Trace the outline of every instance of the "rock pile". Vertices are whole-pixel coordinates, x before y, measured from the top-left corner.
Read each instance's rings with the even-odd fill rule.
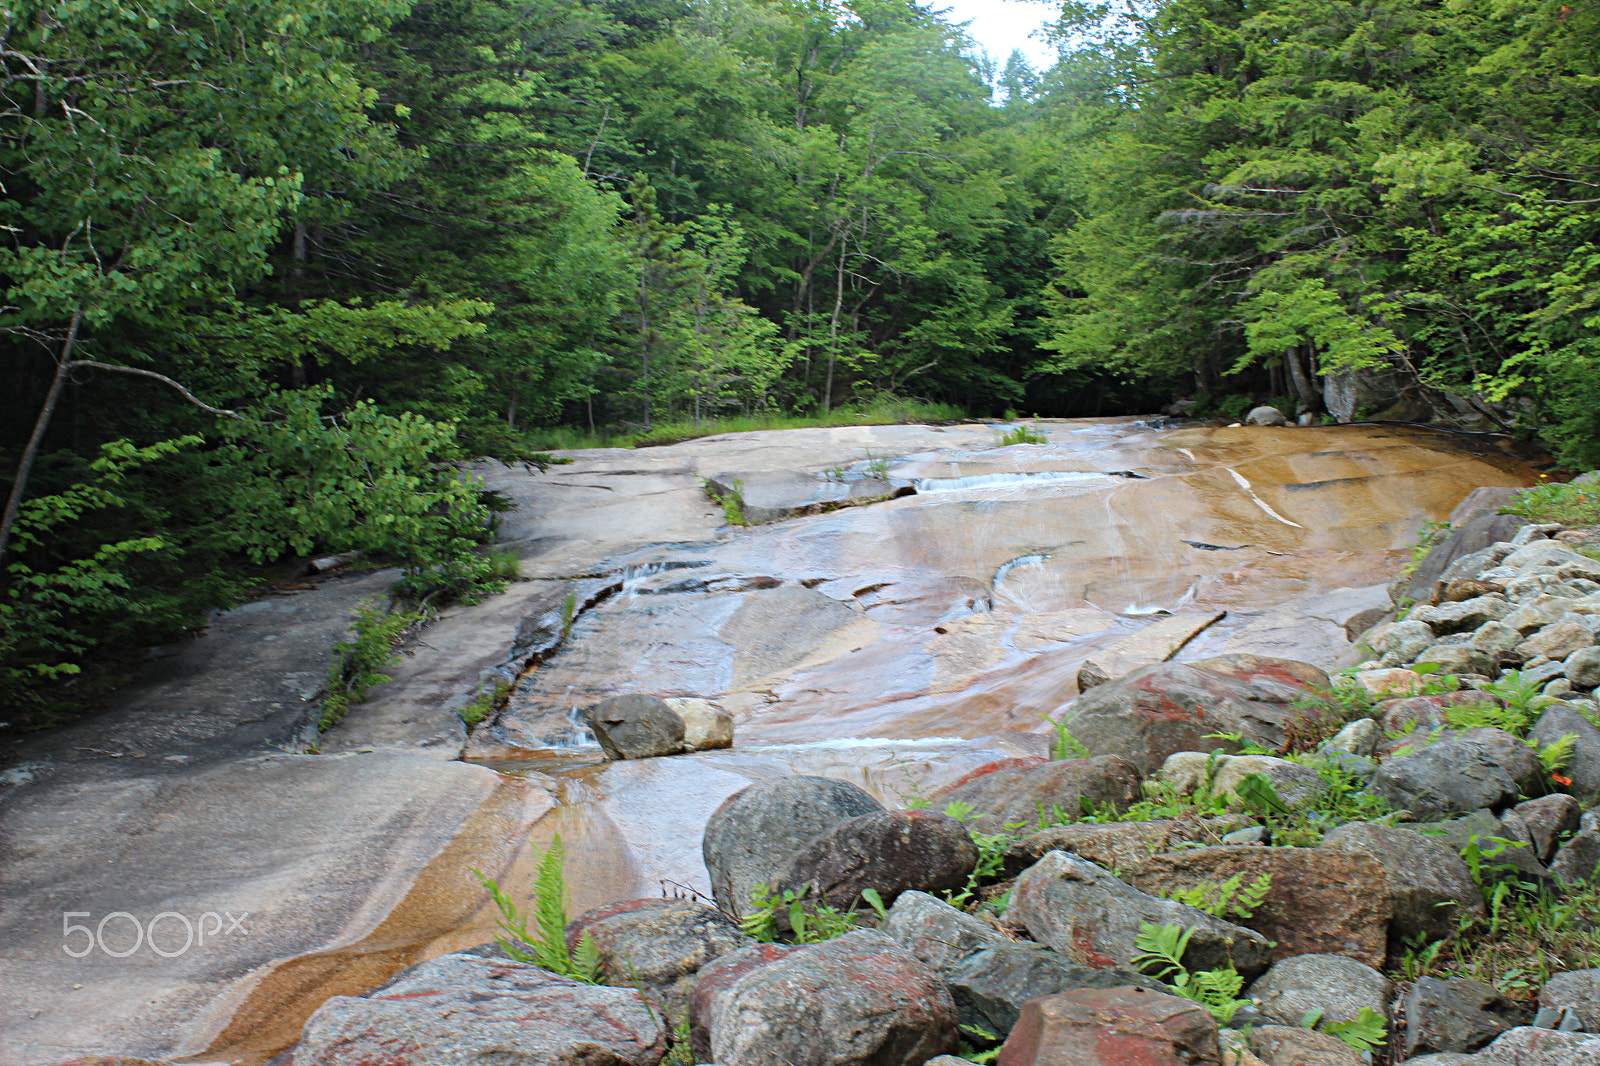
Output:
[[[1486,913],[1483,886],[1510,877],[1557,895],[1584,890],[1600,866],[1600,564],[1579,551],[1587,537],[1548,527],[1527,527],[1438,566],[1431,600],[1369,631],[1353,684],[1372,696],[1370,712],[1331,730],[1328,676],[1306,664],[1244,656],[1148,667],[1093,689],[1060,710],[1080,757],[992,763],[933,798],[933,809],[890,811],[852,784],[804,776],[756,784],[726,801],[707,825],[703,849],[716,901],[632,901],[577,918],[567,936],[593,935],[610,988],[589,988],[502,958],[455,954],[423,964],[366,998],[329,1000],[279,1066],[319,1066],[379,1060],[399,1066],[481,1061],[655,1065],[669,1049],[680,1063],[950,1066],[957,1047],[997,1047],[1000,1066],[1053,1062],[1358,1066],[1363,1056],[1323,1027],[1383,1018],[1392,1060],[1423,1066],[1600,1063],[1600,968],[1575,968],[1517,996],[1461,976],[1399,979],[1404,958]],[[1240,1001],[1226,1028],[1205,1007],[1144,973],[1138,937],[1154,923],[1188,929],[1181,962],[1188,975],[1237,972]],[[802,915],[867,909],[881,901],[887,913],[829,941],[761,944],[747,930],[792,930]],[[1260,886],[1250,906],[1204,910],[1185,904],[1227,884]],[[1118,821],[1142,791],[1168,798],[1171,817]],[[940,898],[1006,900],[971,914]],[[1600,938],[1600,915],[1573,913],[1566,920]],[[1261,751],[1317,753],[1317,769]],[[1571,749],[1562,763],[1539,758],[1555,742]]]

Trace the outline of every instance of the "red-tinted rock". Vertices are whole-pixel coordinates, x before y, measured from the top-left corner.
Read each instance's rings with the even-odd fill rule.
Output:
[[[711,1058],[711,1028],[718,995],[753,970],[782,958],[799,948],[780,944],[764,943],[751,946],[721,957],[707,965],[699,972],[690,1000],[690,1046],[698,1062],[709,1062]]]
[[[864,929],[833,940],[806,946],[752,970],[713,996],[710,1018],[712,1060],[724,1066],[920,1066],[930,1058],[956,1049],[956,1010],[947,987],[937,974],[882,933]]]
[[[1207,1010],[1193,1001],[1134,987],[1078,990],[1031,1000],[1023,1007],[1020,1019],[999,1053],[998,1066],[1212,1066],[1221,1062],[1216,1024]]]
[[[1285,724],[1299,713],[1290,705],[1327,681],[1326,674],[1309,664],[1250,656],[1229,656],[1203,663],[1166,663],[1136,670],[1119,680],[1098,687],[1071,703],[1065,712],[1072,735],[1093,755],[1118,755],[1144,774],[1153,773],[1169,755],[1181,751],[1236,750],[1236,745],[1215,739],[1214,734],[1234,733],[1271,750],[1283,744]]]
[[[336,996],[326,1001],[310,1018],[292,1055],[295,1066],[442,1066],[491,1060],[536,1062],[550,1066],[656,1066],[666,1051],[666,1034],[657,1014],[635,990],[582,984],[523,963],[465,955],[447,955],[407,970],[398,980],[364,998]]]
[[[1072,819],[1081,814],[1085,800],[1097,807],[1124,809],[1140,798],[1140,773],[1129,763],[1111,754],[1092,758],[1051,761],[1038,765],[998,769],[940,792],[936,798],[937,806],[956,801],[971,804],[976,813],[970,824],[979,832],[996,832],[1014,824],[1037,825],[1041,812],[1048,815],[1057,807]]]
[[[1272,961],[1309,953],[1342,955],[1378,968],[1384,965],[1392,907],[1382,864],[1367,855],[1329,850],[1239,845],[1196,849],[1155,856],[1128,878],[1133,885],[1144,891],[1166,896],[1203,882],[1222,883],[1238,873],[1247,887],[1263,874],[1271,874],[1271,884],[1263,901],[1250,916],[1236,921],[1277,943]]]

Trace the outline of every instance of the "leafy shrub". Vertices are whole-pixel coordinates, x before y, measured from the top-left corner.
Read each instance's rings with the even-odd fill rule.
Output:
[[[1520,491],[1513,502],[1502,508],[1502,513],[1512,514],[1539,523],[1559,523],[1576,526],[1600,524],[1600,484],[1543,483]]]

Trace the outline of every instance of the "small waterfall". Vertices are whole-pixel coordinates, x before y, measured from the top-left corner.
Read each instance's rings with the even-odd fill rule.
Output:
[[[1053,483],[1079,482],[1103,480],[1113,475],[1097,472],[1065,471],[1038,471],[1034,472],[1002,472],[940,478],[918,478],[914,483],[917,494],[948,493],[975,489],[1021,487]]]

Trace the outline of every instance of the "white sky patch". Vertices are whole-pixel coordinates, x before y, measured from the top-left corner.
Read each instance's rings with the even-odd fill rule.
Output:
[[[1297,528],[1304,528],[1304,527],[1285,518],[1273,509],[1255,494],[1249,481],[1235,470],[1228,468],[1229,472],[1254,503],[1258,505],[1266,514],[1284,524]]]
[[[1046,0],[940,0],[932,5],[934,10],[943,12],[943,17],[950,23],[969,23],[968,32],[992,58],[998,75],[1014,49],[1020,49],[1037,72],[1049,69],[1056,61],[1055,51],[1039,39],[1028,36],[1034,31],[1059,17],[1059,5]]]

